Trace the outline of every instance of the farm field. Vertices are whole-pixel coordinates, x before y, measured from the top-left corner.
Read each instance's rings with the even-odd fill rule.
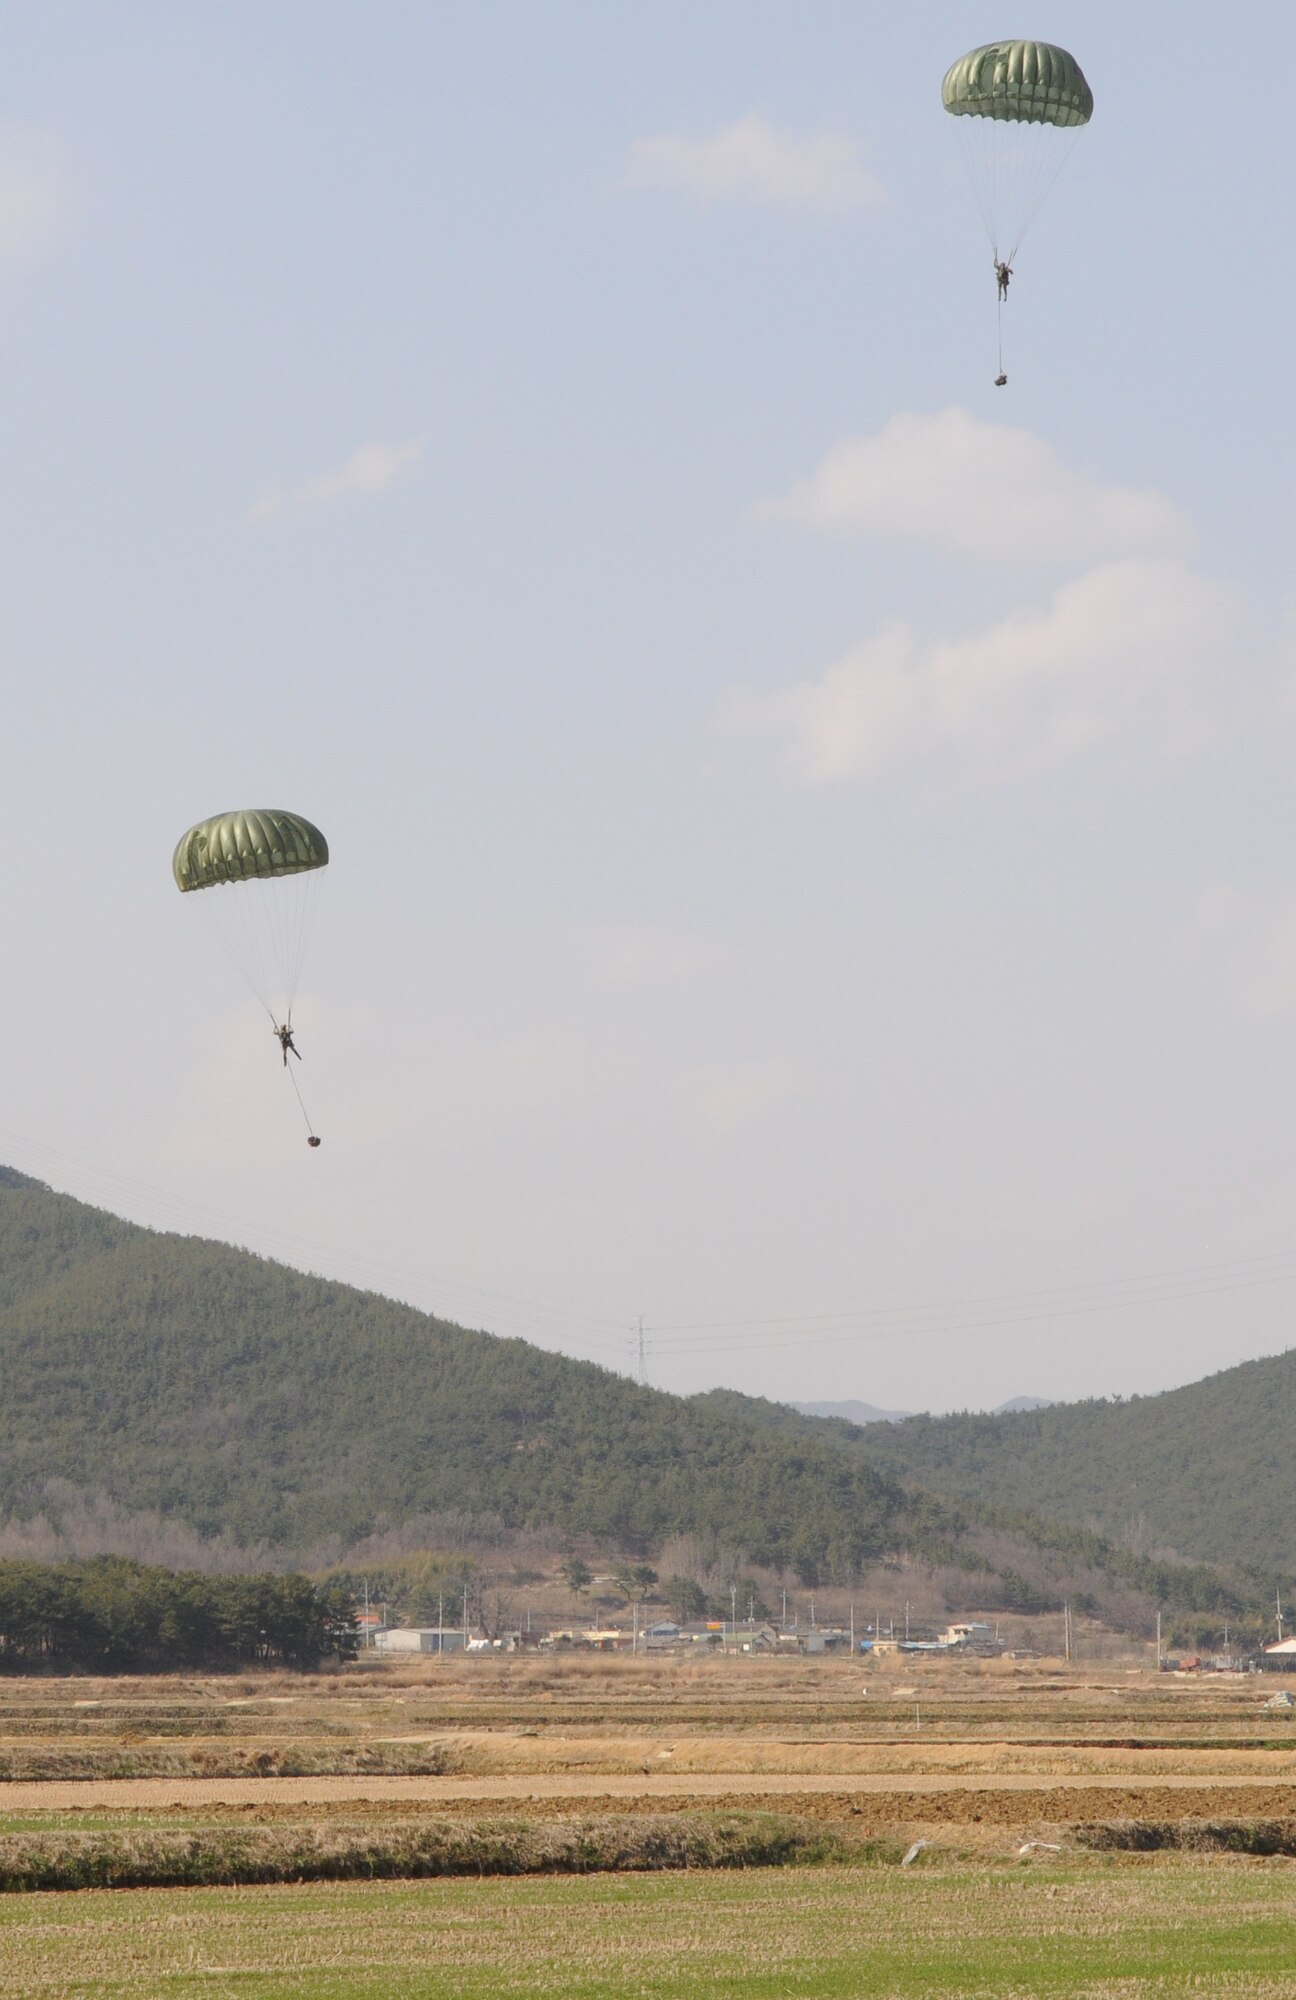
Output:
[[[0,1894],[0,1994],[399,1995],[494,1993],[770,1995],[1296,1994],[1296,1712],[1266,1706],[1286,1683],[1273,1677],[1177,1677],[1104,1663],[1091,1670],[1046,1662],[929,1662],[871,1673],[858,1662],[517,1659],[368,1665],[332,1676],[0,1681],[0,1879],[41,1894]]]
[[[581,2000],[640,1995],[854,2000],[854,1996],[1087,1996],[1289,1996],[1295,1992],[1296,1875],[1282,1863],[1101,1861],[1026,1869],[828,1869],[518,1881],[357,1884],[265,1889],[118,1892],[5,1898],[0,1904],[0,1995],[209,1999],[236,1994],[264,2000],[385,2000],[389,1997],[562,1994]]]

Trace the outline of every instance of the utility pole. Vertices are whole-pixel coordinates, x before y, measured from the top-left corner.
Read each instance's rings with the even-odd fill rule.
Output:
[[[466,1583],[463,1592],[463,1621],[464,1647],[466,1652],[469,1638],[469,1615],[468,1610],[469,1590]]]
[[[366,1649],[372,1645],[372,1631],[369,1620],[370,1606],[368,1578],[366,1574],[364,1586],[365,1628],[365,1641]]]
[[[1162,1662],[1162,1615],[1159,1608],[1156,1615],[1156,1657],[1158,1669],[1160,1669]]]
[[[1070,1662],[1072,1655],[1071,1624],[1071,1612],[1069,1599],[1064,1604],[1064,1648],[1066,1661]]]
[[[639,1314],[637,1328],[637,1351],[638,1381],[641,1386],[647,1386],[648,1380],[646,1360],[645,1332],[643,1315]]]
[[[908,1644],[910,1637],[910,1602],[906,1599],[905,1608],[905,1640]]]
[[[1278,1639],[1281,1644],[1283,1637],[1283,1617],[1280,1588],[1276,1592],[1276,1614]]]
[[[786,1633],[787,1625],[787,1592],[785,1586],[782,1590],[782,1630]]]
[[[850,1649],[852,1657],[855,1655],[855,1607],[852,1600],[850,1607]]]

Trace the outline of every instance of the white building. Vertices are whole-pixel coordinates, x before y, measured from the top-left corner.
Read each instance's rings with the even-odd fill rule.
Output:
[[[381,1629],[373,1635],[373,1649],[395,1654],[441,1654],[465,1650],[465,1634],[461,1628],[407,1628],[391,1627]]]
[[[991,1646],[994,1642],[993,1628],[986,1622],[967,1622],[950,1624],[941,1635],[939,1643],[945,1647],[966,1646]]]

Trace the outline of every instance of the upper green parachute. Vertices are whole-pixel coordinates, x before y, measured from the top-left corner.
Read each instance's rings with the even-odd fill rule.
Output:
[[[268,809],[251,809],[217,815],[194,826],[180,839],[173,857],[173,874],[181,892],[191,892],[224,883],[289,876],[325,867],[330,857],[325,837],[312,823],[292,812]]]
[[[942,100],[946,111],[957,116],[974,116],[1012,122],[1072,127],[1087,124],[1093,113],[1093,93],[1073,55],[1057,46],[1029,39],[994,43],[974,49],[952,65],[942,81]]]

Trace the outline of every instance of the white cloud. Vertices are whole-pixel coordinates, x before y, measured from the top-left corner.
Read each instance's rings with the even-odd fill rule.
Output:
[[[640,140],[633,149],[630,186],[661,186],[686,190],[708,201],[739,199],[768,205],[805,207],[828,212],[841,212],[885,200],[884,190],[859,159],[855,142],[844,135],[823,132],[801,135],[778,131],[754,113],[701,139],[668,133]]]
[[[775,1108],[793,1095],[797,1086],[796,1073],[787,1063],[775,1060],[708,1065],[680,1073],[675,1089],[701,1145],[717,1145],[763,1121]]]
[[[1243,1013],[1266,1020],[1280,1019],[1296,1010],[1296,906],[1287,900],[1267,904],[1252,893],[1215,888],[1203,895],[1197,913],[1197,933],[1215,965],[1225,967]]]
[[[1244,882],[1216,882],[1204,889],[1197,901],[1189,934],[1211,976],[1222,983],[1236,1012],[1250,1020],[1281,1021],[1296,1012],[1296,899]]]
[[[53,135],[36,128],[0,125],[0,262],[27,262],[56,248],[71,219],[72,185]]]
[[[814,472],[783,497],[761,503],[760,516],[790,521],[820,532],[852,533],[900,538],[1007,563],[1093,562],[1127,554],[1184,555],[1196,539],[1187,517],[1160,493],[1106,482],[1066,465],[1048,442],[1023,428],[985,422],[962,408],[948,408],[940,413],[899,413],[876,436],[843,440],[826,454]]]
[[[1119,1211],[1110,1191],[1094,1185],[1051,1186],[1037,1182],[1012,1180],[985,1188],[973,1201],[960,1220],[958,1234],[969,1245],[1000,1242],[1052,1251],[1082,1243],[1113,1223]]]
[[[688,937],[665,928],[642,925],[622,927],[608,932],[598,942],[599,967],[603,977],[613,984],[674,983],[688,978],[697,967],[701,954],[697,943]]]
[[[1273,917],[1257,952],[1245,993],[1249,1010],[1262,1017],[1275,1018],[1289,1014],[1296,1005],[1296,911],[1286,910]]]
[[[251,507],[249,518],[256,525],[266,524],[290,510],[328,504],[351,494],[374,495],[387,489],[420,460],[424,447],[421,438],[398,444],[370,443],[357,448],[339,469],[319,475],[292,488],[277,487],[267,490]]]
[[[926,641],[906,622],[896,620],[850,650],[818,678],[766,694],[744,694],[730,700],[721,719],[732,729],[763,733],[782,740],[795,773],[811,783],[847,778],[954,744],[1018,763],[1037,764],[1083,749],[1141,710],[1163,742],[1179,745],[1198,728],[1201,669],[1224,654],[1238,622],[1231,593],[1175,559],[1135,558],[1100,565],[1057,591],[1044,609],[1020,609],[975,637]]]

